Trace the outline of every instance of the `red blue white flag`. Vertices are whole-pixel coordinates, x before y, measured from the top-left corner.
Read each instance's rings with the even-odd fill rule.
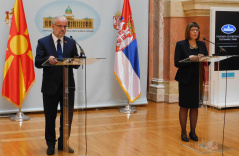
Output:
[[[138,49],[135,31],[130,4],[129,0],[124,0],[120,25],[116,46],[115,60],[114,73],[116,77],[117,80],[131,103],[133,102],[140,97],[141,93],[140,84],[140,71],[139,66]]]

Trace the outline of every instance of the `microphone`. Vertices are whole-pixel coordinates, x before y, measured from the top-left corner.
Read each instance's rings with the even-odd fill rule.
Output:
[[[74,42],[79,46],[80,50],[80,54],[79,58],[86,58],[84,51],[79,44],[75,41],[72,36],[69,37],[73,40],[74,40]]]
[[[213,44],[220,48],[220,52],[224,52],[227,53],[225,49],[218,45],[204,38],[202,39],[207,41],[208,41],[208,42]]]

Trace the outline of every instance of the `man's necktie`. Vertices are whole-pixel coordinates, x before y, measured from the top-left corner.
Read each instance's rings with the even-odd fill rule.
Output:
[[[60,41],[62,40],[58,39],[57,42],[57,51],[59,58],[62,58],[62,50]]]

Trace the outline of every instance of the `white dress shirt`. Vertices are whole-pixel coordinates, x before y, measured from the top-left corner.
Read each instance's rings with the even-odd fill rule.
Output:
[[[56,50],[57,52],[57,46],[58,42],[56,41],[60,38],[57,38],[54,34],[53,32],[52,35],[52,36]],[[63,53],[63,37],[59,39],[62,41],[60,42],[62,50]]]

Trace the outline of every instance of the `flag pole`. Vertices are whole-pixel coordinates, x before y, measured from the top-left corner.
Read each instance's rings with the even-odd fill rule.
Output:
[[[3,78],[2,91],[2,96],[8,101],[15,105],[19,110],[16,115],[9,119],[16,121],[20,121],[29,120],[30,118],[24,115],[20,108],[35,81],[35,76],[33,58],[32,51],[29,34],[25,16],[23,4],[22,0],[15,0],[14,8],[12,17],[11,26],[8,38],[8,42],[6,50],[5,62]]]
[[[129,101],[128,99],[128,102],[126,106],[124,108],[120,109],[120,113],[124,113],[129,114],[136,113],[137,111],[137,110],[130,106]]]
[[[139,66],[138,49],[135,30],[134,25],[131,9],[129,0],[124,0],[124,1],[121,18],[117,40],[116,46],[115,61],[114,72],[116,79],[127,96],[128,98],[128,103],[124,108],[119,111],[122,113],[128,113],[126,114],[136,113],[137,111],[129,105],[129,100],[133,102],[140,97],[141,93],[140,84],[140,71]]]
[[[25,115],[24,114],[21,110],[21,108],[19,108],[19,110],[16,115],[11,117],[10,120],[15,121],[21,121],[19,122],[30,120],[30,117],[29,117]]]

